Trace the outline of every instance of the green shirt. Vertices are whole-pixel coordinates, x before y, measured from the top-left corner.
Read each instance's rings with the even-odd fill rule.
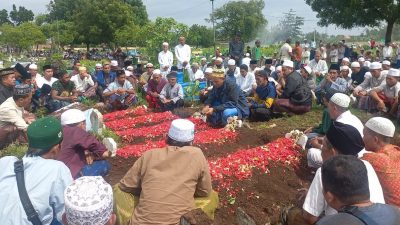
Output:
[[[313,133],[324,134],[326,134],[332,123],[332,121],[330,117],[329,112],[327,107],[325,107],[323,111],[322,120],[318,127],[316,127],[313,129]]]
[[[259,47],[253,47],[252,56],[255,58],[253,59],[260,60],[261,58],[261,48]]]
[[[61,83],[60,80],[58,80],[52,84],[52,90],[56,90],[57,92],[57,96],[66,97],[72,96],[73,93],[72,93],[75,89],[75,84],[71,81],[70,81],[66,84]]]

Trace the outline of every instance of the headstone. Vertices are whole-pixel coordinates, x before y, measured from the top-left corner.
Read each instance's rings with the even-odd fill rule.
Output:
[[[103,124],[103,117],[101,113],[96,109],[93,109],[91,113],[90,114],[90,120],[92,127],[92,131],[93,131],[98,134],[102,134]]]
[[[111,138],[104,138],[102,143],[104,144],[107,149],[108,150],[112,153],[111,157],[112,157],[116,156],[117,147],[117,143]]]
[[[236,211],[236,224],[239,225],[256,225],[255,221],[247,214],[244,211],[244,210],[239,207],[238,207]]]

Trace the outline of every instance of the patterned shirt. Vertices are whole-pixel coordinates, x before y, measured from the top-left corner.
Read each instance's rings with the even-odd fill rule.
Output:
[[[172,86],[168,83],[167,83],[162,90],[160,94],[160,99],[171,99],[175,104],[178,100],[182,99],[183,101],[184,96],[183,89],[181,85],[177,83],[173,86]]]
[[[66,97],[72,96],[73,93],[71,93],[75,90],[75,86],[74,82],[70,81],[69,80],[67,84],[60,83],[62,82],[59,80],[55,81],[52,86],[52,90],[58,91],[57,92],[57,96]]]

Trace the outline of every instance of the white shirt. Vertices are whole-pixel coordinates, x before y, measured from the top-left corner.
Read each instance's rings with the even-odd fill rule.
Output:
[[[250,65],[251,58],[247,57],[246,57],[242,59],[242,64],[244,64],[248,66]]]
[[[330,53],[330,59],[331,63],[338,63],[338,49],[333,49],[335,50],[331,50]]]
[[[310,55],[310,51],[308,49],[306,52],[305,50],[302,54],[302,63],[305,64],[309,64]]]
[[[236,77],[240,76],[240,68],[238,67],[236,67],[234,74],[235,78]],[[226,77],[228,70],[229,72],[229,68],[226,68],[225,71],[225,75]]]
[[[286,43],[281,47],[279,55],[280,56],[280,60],[291,60],[291,57],[289,53],[292,53],[292,47],[287,43]]]
[[[92,86],[94,86],[94,82],[91,77],[89,74],[89,76],[84,78],[83,80],[81,79],[79,74],[78,74],[71,77],[71,81],[74,82],[76,89],[77,90],[83,92],[84,92],[89,88]]]
[[[315,59],[314,59],[310,61],[309,65],[312,70],[313,73],[318,72],[322,74],[324,77],[328,72],[328,68],[327,64],[325,60],[319,60],[317,63]]]
[[[186,45],[183,45],[180,44],[175,47],[175,55],[177,59],[177,65],[178,69],[182,69],[183,67],[183,62],[187,61],[188,63],[186,66],[186,68],[189,68],[190,66],[191,53],[191,49],[189,45],[185,44]]]
[[[198,70],[194,73],[192,69],[188,69],[189,75],[189,77],[190,81],[194,81],[200,79],[204,79],[204,74],[202,70],[198,69],[196,69]]]
[[[13,98],[14,97],[10,97],[0,105],[0,128],[9,125],[13,125],[17,127],[18,129],[22,130],[27,129],[28,125],[23,118],[24,110],[24,108],[22,107],[17,106]]]
[[[50,159],[45,159],[41,157],[23,157],[24,165],[25,185],[31,201],[35,209],[38,213],[43,225],[50,225],[55,214],[58,221],[62,221],[62,215],[64,212],[64,192],[67,186],[73,182],[70,170],[63,162]],[[28,220],[20,200],[14,170],[14,162],[18,160],[15,156],[7,156],[0,159],[0,191],[0,220],[0,224],[31,225],[33,224]]]
[[[400,60],[400,47],[397,47],[397,53],[396,51],[397,57],[397,59]]]
[[[359,118],[354,115],[348,110],[349,111],[347,111],[343,113],[338,117],[337,117],[336,121],[345,124],[350,125],[357,129],[362,137],[363,137],[363,132],[364,126],[362,122],[361,122]]]
[[[329,206],[325,200],[323,193],[322,178],[321,171],[321,167],[317,171],[309,189],[305,200],[303,205],[303,209],[312,215],[318,218],[324,211],[326,215],[333,215],[337,213],[337,211]],[[381,185],[375,171],[370,163],[366,161],[362,160],[366,167],[368,176],[370,195],[370,201],[374,203],[380,203],[384,204],[385,202]]]
[[[379,86],[373,89],[376,90],[378,92],[383,92],[385,96],[389,98],[393,98],[398,97],[398,94],[400,90],[400,84],[399,82],[394,85],[395,86],[390,87],[385,83],[383,83]]]
[[[41,88],[42,88],[43,85],[46,84],[50,86],[51,87],[53,83],[57,81],[59,79],[52,77],[51,77],[50,81],[47,80],[43,77],[37,77],[36,80],[37,78],[36,82],[38,87]]]
[[[251,91],[254,86],[256,86],[255,74],[251,73],[248,72],[246,76],[244,77],[241,75],[240,75],[236,77],[236,81],[237,85],[241,88],[241,90],[247,94]]]
[[[383,52],[382,50],[383,54],[383,58],[390,58],[392,57],[393,49],[391,46],[386,46],[384,47],[383,48]]]
[[[173,56],[172,52],[168,50],[167,52],[161,51],[158,55],[158,61],[160,65],[160,70],[163,72],[170,71],[170,70],[173,65]],[[165,65],[166,66],[169,66],[167,70],[164,70]]]

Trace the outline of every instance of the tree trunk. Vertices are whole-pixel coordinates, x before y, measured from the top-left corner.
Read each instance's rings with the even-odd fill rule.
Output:
[[[87,52],[89,52],[90,44],[91,43],[86,43]]]
[[[391,42],[393,28],[395,23],[394,21],[387,21],[388,25],[387,23],[387,28],[385,36],[385,43]]]

